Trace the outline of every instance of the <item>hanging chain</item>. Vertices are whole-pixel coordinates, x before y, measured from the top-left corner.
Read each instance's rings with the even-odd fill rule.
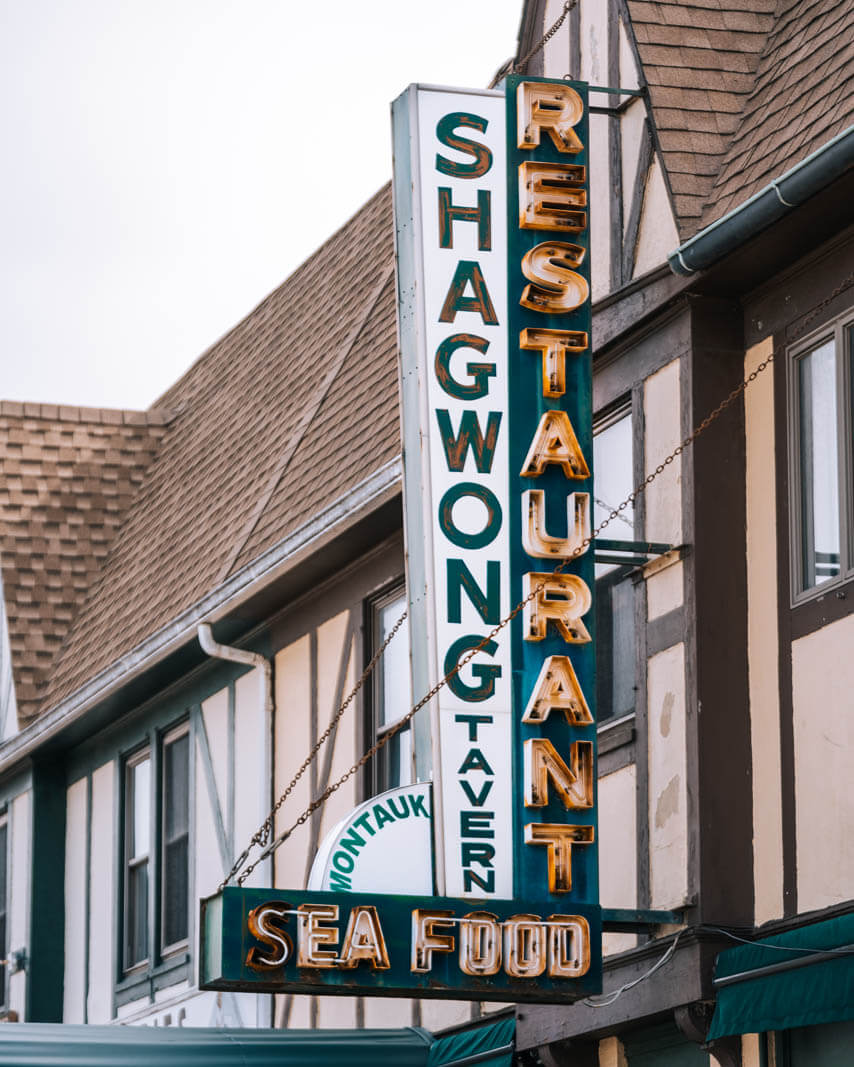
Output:
[[[570,12],[576,5],[579,0],[566,0],[561,14],[551,27],[546,31],[540,40],[522,59],[515,62],[511,68],[512,73],[524,73],[527,65],[531,58],[539,52],[545,45],[557,32],[560,28]]]
[[[357,683],[337,709],[325,731],[321,734],[285,790],[280,796],[264,821],[251,839],[249,844],[235,861],[231,869],[219,886],[218,891],[222,889],[242,867],[255,844],[262,848],[267,844],[273,831],[274,821],[276,815],[303,775],[316,757],[320,749],[333,732],[344,713],[375,668],[387,647],[405,621],[408,613],[404,611],[389,632],[381,645],[365,668]]]
[[[274,817],[375,667],[388,645],[407,617],[406,611],[401,615],[368,665],[354,688],[336,712],[327,730],[323,733],[263,824],[220,885],[220,891],[243,866],[253,846],[257,845],[264,850],[239,876],[237,884],[242,885],[259,863],[273,853],[335,792],[372,758],[469,662],[545,588],[546,582],[541,582],[473,648],[460,658],[454,668],[446,674],[346,772],[311,802],[293,824],[271,841]],[[755,367],[641,483],[576,547],[572,554],[554,567],[552,573],[558,574],[585,552],[605,528],[640,497],[653,482],[713,423],[744,393],[748,386],[773,362],[777,353],[776,349]],[[790,336],[790,342],[800,336],[822,311],[846,289],[854,284],[853,271],[822,301],[812,309]],[[564,17],[572,4],[565,6]],[[549,33],[558,29],[558,21]]]

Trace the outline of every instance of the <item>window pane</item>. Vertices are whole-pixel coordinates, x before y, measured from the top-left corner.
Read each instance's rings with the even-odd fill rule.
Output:
[[[628,412],[623,418],[594,434],[594,495],[593,526],[597,527],[633,490],[632,435],[632,417]],[[602,535],[604,539],[629,541],[634,540],[634,515],[633,508],[630,504],[615,518],[611,520]],[[614,564],[596,564],[597,577],[614,569]]]
[[[149,809],[150,803],[150,759],[147,757],[129,767],[129,791],[128,802],[131,808],[130,833],[132,838],[128,843],[129,859],[147,856],[149,851],[150,837]]]
[[[164,747],[164,830],[168,841],[187,832],[188,826],[188,766],[189,738],[186,733]]]
[[[164,862],[163,937],[164,945],[170,945],[186,939],[188,932],[188,888],[187,883],[188,861],[188,836],[184,835],[166,845],[164,852]]]
[[[839,506],[836,367],[834,343],[832,339],[798,360],[798,382],[800,425],[800,476],[802,543],[802,587],[806,590],[840,574]]]
[[[385,746],[387,771],[383,788],[388,789],[398,786],[410,784],[413,780],[412,771],[412,732],[408,725],[397,733]]]
[[[162,901],[162,935],[164,947],[183,940],[188,936],[188,855],[189,801],[188,785],[189,773],[189,734],[185,733],[163,745],[163,802]]]
[[[597,610],[596,619],[597,667],[597,718],[600,722],[612,717],[628,714],[634,710],[636,681],[634,595],[634,583],[629,575],[632,568],[610,568],[610,573],[596,581]]]
[[[401,626],[384,653],[379,665],[382,681],[379,694],[378,723],[384,725],[396,720],[409,711],[412,705],[409,654],[409,631],[407,618]],[[377,647],[383,642],[406,607],[406,596],[402,594],[378,608]]]
[[[601,721],[633,712],[635,703],[635,587],[629,575],[632,568],[612,563],[597,563],[595,567],[596,585],[597,719]],[[594,526],[598,526],[633,490],[633,441],[631,412],[626,412],[621,418],[601,430],[594,429]],[[633,506],[628,506],[603,530],[602,539],[631,542],[635,540]]]
[[[127,932],[128,950],[127,967],[132,967],[148,957],[148,862],[144,861],[128,869],[127,902]]]

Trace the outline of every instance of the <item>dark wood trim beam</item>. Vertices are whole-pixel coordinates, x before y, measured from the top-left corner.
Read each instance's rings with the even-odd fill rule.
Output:
[[[621,118],[616,115],[608,115],[609,167],[610,171],[609,192],[610,270],[610,287],[612,291],[618,289],[626,279],[623,270],[623,199]],[[619,64],[619,0],[608,0],[607,70],[609,86],[618,86],[620,77]]]
[[[686,530],[686,539],[693,538],[693,550],[688,559],[688,572],[693,578],[695,621],[695,693],[689,692],[689,758],[696,760],[696,778],[689,777],[689,790],[698,798],[688,835],[695,835],[698,920],[730,925],[749,925],[753,917],[752,770],[747,651],[747,592],[744,405],[738,400],[694,442],[688,504],[693,509],[693,531]],[[742,380],[744,360],[741,307],[728,301],[692,299],[692,340],[690,421],[695,424]]]
[[[624,281],[631,281],[634,268],[640,224],[646,187],[653,158],[653,144],[648,120],[645,120],[640,146],[630,209],[624,239],[622,272]]]

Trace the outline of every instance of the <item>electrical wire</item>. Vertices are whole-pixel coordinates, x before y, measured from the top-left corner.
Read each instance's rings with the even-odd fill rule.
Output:
[[[665,953],[653,966],[649,971],[615,990],[597,997],[584,998],[581,1002],[593,1008],[609,1007],[627,991],[633,988],[649,978],[665,965],[672,958],[684,930],[679,930],[673,942]]]

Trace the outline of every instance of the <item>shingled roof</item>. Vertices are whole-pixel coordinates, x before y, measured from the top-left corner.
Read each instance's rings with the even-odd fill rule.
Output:
[[[854,6],[828,0],[784,0],[778,6],[773,27],[760,60],[751,94],[746,101],[741,119],[730,142],[703,219],[704,224],[714,221],[831,139],[854,122]]]
[[[851,5],[833,0],[626,0],[630,17],[681,237],[685,239],[729,211],[854,122],[854,22]]]
[[[327,507],[399,454],[391,189],[385,188],[247,317],[201,357],[156,405],[178,412],[129,508],[108,558],[76,616],[43,695],[42,710],[52,707],[222,583],[231,574]]]
[[[660,147],[673,198],[679,232],[683,238],[695,233],[707,208],[715,180],[732,137],[740,123],[746,99],[753,89],[755,74],[773,22],[776,0],[628,0],[628,9],[649,94]]]
[[[76,612],[96,580],[117,531],[167,430],[169,415],[162,411],[137,412],[6,402],[0,402],[0,563],[19,722],[24,723],[36,716],[46,682]]]

